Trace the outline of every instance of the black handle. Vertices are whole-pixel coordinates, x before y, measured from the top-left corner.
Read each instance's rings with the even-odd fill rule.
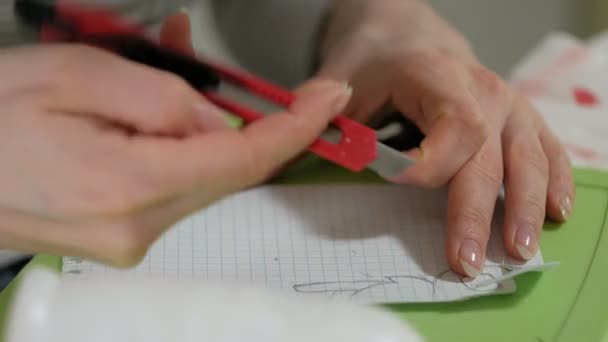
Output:
[[[66,34],[69,42],[78,42],[104,48],[135,62],[176,74],[181,77],[196,89],[203,91],[217,88],[220,82],[219,77],[211,67],[186,54],[163,47],[145,38],[131,33],[117,32],[113,34],[98,34],[92,35],[82,34],[76,24],[60,17],[55,0],[15,0],[14,9],[17,16],[28,25],[39,30],[43,27],[48,26]]]
[[[51,0],[14,0],[14,11],[17,17],[30,26],[39,29],[46,23],[51,23],[56,21],[56,13],[55,1]]]
[[[129,60],[169,72],[173,73],[181,77],[186,81],[194,88],[201,91],[215,89],[219,86],[220,79],[214,69],[193,57],[177,51],[163,47],[144,38],[132,35],[116,34],[118,35],[101,35],[97,36],[76,38],[78,40],[98,46],[106,48]]]

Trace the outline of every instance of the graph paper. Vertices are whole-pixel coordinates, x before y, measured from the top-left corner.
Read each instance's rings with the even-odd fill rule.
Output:
[[[64,258],[63,272],[71,277],[85,277],[89,275],[109,274],[139,277],[163,277],[238,282],[292,292],[304,296],[320,296],[345,299],[365,303],[389,303],[455,301],[478,296],[513,292],[516,284],[508,277],[509,271],[518,273],[544,266],[541,253],[523,265],[507,257],[502,246],[499,220],[495,220],[493,233],[489,243],[486,266],[482,274],[474,280],[461,277],[450,271],[445,254],[445,228],[446,192],[442,190],[425,190],[406,186],[384,185],[344,185],[294,186],[262,186],[232,195],[210,207],[181,221],[154,244],[142,262],[133,269],[119,270],[96,263],[71,257]],[[497,278],[507,278],[496,284],[487,284]]]

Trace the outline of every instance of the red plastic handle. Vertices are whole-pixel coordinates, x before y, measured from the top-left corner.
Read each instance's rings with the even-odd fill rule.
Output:
[[[342,133],[341,140],[337,144],[318,138],[309,148],[310,151],[325,159],[335,163],[352,171],[359,172],[366,168],[371,162],[375,160],[377,155],[376,146],[376,135],[375,131],[361,124],[341,116],[337,116],[332,122]],[[212,102],[220,107],[225,109],[238,116],[248,123],[263,118],[263,114],[226,99],[218,94],[211,92],[205,92],[204,95]]]
[[[342,132],[341,140],[335,144],[320,138],[311,145],[309,150],[323,158],[356,172],[363,170],[377,158],[375,131],[363,125],[339,115],[331,123]],[[78,35],[83,37],[95,35],[112,34],[130,34],[143,36],[143,30],[122,20],[110,11],[95,9],[82,9],[66,3],[66,1],[58,0],[57,15],[78,29]],[[223,79],[274,103],[287,108],[294,102],[295,96],[290,92],[264,80],[243,72],[231,70],[225,67],[204,61]],[[206,92],[204,96],[217,105],[244,119],[248,123],[264,117],[265,115],[223,98],[216,93]],[[45,41],[69,40],[71,39],[51,27],[44,27],[41,33],[41,38]]]
[[[310,146],[310,151],[330,161],[356,172],[363,170],[377,158],[376,143],[377,139],[375,131],[361,124],[342,116],[338,116],[331,123],[342,132],[341,140],[336,144],[319,138]],[[296,98],[292,93],[269,82],[243,72],[238,72],[216,64],[206,62],[224,79],[252,92],[281,106],[289,107]],[[219,97],[215,94],[206,94],[207,97],[218,105],[228,109],[248,122],[264,116],[249,109],[237,105]]]

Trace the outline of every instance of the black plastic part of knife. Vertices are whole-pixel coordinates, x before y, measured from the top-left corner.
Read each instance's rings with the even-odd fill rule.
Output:
[[[219,85],[220,79],[216,72],[211,67],[191,56],[175,50],[163,47],[158,44],[138,35],[127,33],[81,35],[78,29],[58,16],[55,0],[15,0],[14,10],[16,15],[29,26],[39,31],[44,27],[49,26],[67,36],[66,41],[83,43],[109,50],[129,60],[178,75],[196,89],[202,91],[216,89]]]
[[[32,28],[40,29],[44,24],[51,23],[56,23],[56,6],[54,0],[14,0],[14,9],[15,15]]]
[[[200,91],[217,89],[220,83],[220,78],[213,68],[191,56],[171,49],[161,47],[157,44],[139,36],[118,34],[116,35],[104,35],[83,37],[79,40],[108,49],[129,60],[162,70],[173,73],[181,77],[194,88]]]
[[[397,135],[381,141],[383,143],[397,150],[404,151],[419,147],[425,136],[421,130],[411,121],[406,118],[402,113],[397,112],[393,112],[388,115],[383,116],[380,120],[372,124],[371,127],[375,129],[381,129],[391,124],[398,123],[401,127],[401,133]]]

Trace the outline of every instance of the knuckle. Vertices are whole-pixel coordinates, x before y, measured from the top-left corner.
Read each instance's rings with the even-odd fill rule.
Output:
[[[482,87],[487,93],[494,95],[498,95],[503,93],[507,88],[505,83],[499,75],[485,67],[481,65],[476,65],[472,67],[471,73],[472,77],[476,83]]]
[[[485,184],[487,184],[493,187],[499,187],[503,180],[504,172],[502,167],[502,163],[496,159],[496,156],[493,156],[488,153],[479,153],[475,160],[474,168],[473,169],[475,173],[475,177]]]
[[[461,126],[464,132],[463,137],[464,138],[472,142],[473,146],[481,146],[489,138],[489,126],[485,116],[481,114],[479,110],[474,105],[456,105],[453,110],[460,114],[452,117],[456,124]]]
[[[428,106],[429,110],[425,111],[427,121],[434,121],[438,124],[442,120],[459,134],[462,140],[471,142],[475,146],[481,146],[488,138],[490,134],[490,125],[487,118],[473,99],[463,98],[457,99],[443,99],[439,102],[435,104],[430,103]]]
[[[541,150],[538,150],[529,152],[527,156],[525,154],[524,158],[529,160],[529,164],[531,168],[535,170],[539,174],[546,177],[549,173],[549,164],[547,158]]]
[[[517,138],[511,145],[509,153],[509,160],[513,163],[524,163],[538,174],[543,176],[547,176],[549,172],[549,161],[540,144],[535,144],[527,142],[525,138]]]
[[[412,52],[408,52],[405,57],[405,64],[403,60],[403,55],[398,50],[393,57],[396,60],[391,60],[392,64],[396,66],[398,69],[396,73],[400,78],[410,79],[413,74],[418,75],[425,75],[428,77],[441,79],[445,78],[445,75],[452,73],[453,68],[457,66],[458,61],[456,61],[454,57],[437,49],[422,48]]]
[[[524,208],[528,214],[525,220],[531,223],[534,227],[538,227],[542,222],[544,218],[546,209],[546,196],[544,193],[534,192],[530,191],[526,196],[523,202]]]
[[[157,127],[164,127],[168,125],[178,125],[187,120],[192,110],[187,108],[186,105],[192,102],[192,90],[185,81],[178,76],[170,73],[162,73],[158,75],[154,83],[158,86],[157,91],[156,105],[153,109],[155,115],[150,115],[148,123]]]
[[[455,222],[459,230],[458,231],[460,236],[465,237],[482,240],[488,238],[486,236],[491,224],[491,220],[490,216],[486,215],[481,208],[475,207],[467,207],[458,213]]]

